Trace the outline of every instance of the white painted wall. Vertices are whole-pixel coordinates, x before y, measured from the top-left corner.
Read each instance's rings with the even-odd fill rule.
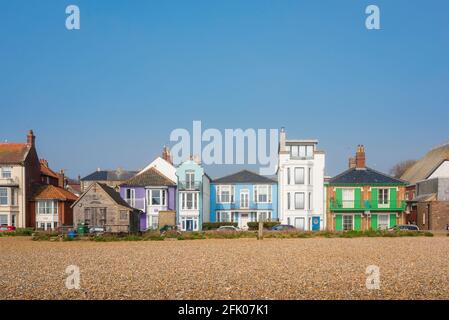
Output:
[[[25,173],[24,166],[18,165],[1,165],[0,163],[0,167],[12,167],[12,175],[11,179],[4,179],[0,177],[0,184],[3,186],[8,188],[8,199],[10,203],[5,206],[0,206],[0,214],[4,215],[8,215],[8,225],[12,224],[11,223],[11,216],[13,213],[16,217],[16,227],[23,228],[26,226],[25,213],[26,204],[25,183]],[[14,183],[19,185],[17,192],[17,205],[13,206],[9,204],[11,204],[12,186]]]
[[[164,175],[175,183],[177,183],[176,169],[173,165],[162,158],[158,157],[154,160],[142,170],[139,173],[139,174],[149,169],[154,167],[156,169]]]
[[[446,160],[428,177],[428,179],[439,178],[444,178],[449,177],[449,160]]]

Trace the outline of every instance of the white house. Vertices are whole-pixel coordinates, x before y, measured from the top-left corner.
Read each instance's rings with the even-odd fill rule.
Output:
[[[278,169],[277,173],[278,179],[278,186],[279,216],[281,223],[292,225],[301,230],[323,230],[326,224],[325,217],[325,202],[324,183],[325,155],[323,151],[317,150],[318,140],[287,140],[285,130],[283,127],[280,132],[279,147]]]

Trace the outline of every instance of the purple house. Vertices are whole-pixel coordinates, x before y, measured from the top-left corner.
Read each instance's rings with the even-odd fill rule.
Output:
[[[176,183],[171,180],[155,168],[153,167],[141,172],[120,185],[120,195],[131,207],[142,210],[145,213],[141,215],[140,228],[141,231],[145,231],[151,229],[158,229],[158,221],[159,211],[176,210],[175,200],[176,190]]]

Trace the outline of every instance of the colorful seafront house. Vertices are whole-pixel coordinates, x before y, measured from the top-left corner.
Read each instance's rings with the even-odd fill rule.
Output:
[[[277,181],[268,177],[262,176],[247,170],[241,170],[243,171],[213,180],[210,185],[211,205],[211,222],[232,222],[237,223],[239,228],[246,229],[248,228],[247,222],[266,221],[278,221],[278,200]]]
[[[165,159],[158,157],[145,168],[136,175],[120,185],[120,196],[132,207],[144,211],[141,216],[140,227],[140,231],[153,230],[159,229],[159,213],[163,211],[172,211],[176,210],[176,184],[175,175],[176,169],[171,163],[169,158]]]
[[[315,231],[324,229],[326,225],[325,206],[324,180],[325,158],[324,152],[317,150],[318,140],[287,140],[285,130],[283,127],[280,132],[279,147],[278,169],[277,173],[278,181],[279,218],[281,223],[291,225],[300,230],[306,231],[311,230]]]
[[[349,163],[349,169],[338,175],[330,179],[327,188],[327,205],[328,209],[327,218],[327,229],[333,231],[345,231],[354,230],[358,231],[371,230],[384,230],[405,223],[405,211],[406,207],[405,198],[405,192],[406,182],[392,177],[367,167],[365,163],[365,149],[363,145],[358,145],[355,158],[350,158]]]
[[[184,162],[176,169],[177,182],[176,221],[178,226],[181,231],[197,231],[202,230],[202,223],[210,221],[210,178],[205,172],[199,161],[191,159]]]

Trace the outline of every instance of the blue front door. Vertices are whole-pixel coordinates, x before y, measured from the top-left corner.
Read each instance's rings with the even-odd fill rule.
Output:
[[[313,231],[317,231],[320,230],[320,217],[316,216],[312,217],[312,229]]]

